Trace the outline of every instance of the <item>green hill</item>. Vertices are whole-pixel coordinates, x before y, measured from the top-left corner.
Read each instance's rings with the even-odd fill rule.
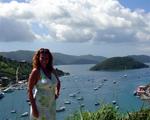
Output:
[[[14,60],[10,60],[10,59],[0,56],[0,77],[7,77],[9,79],[8,83],[10,82],[14,83],[16,79],[16,70],[19,69],[19,73],[18,76],[20,80],[27,79],[28,76],[31,71],[31,64],[24,61],[22,61],[18,62]]]
[[[95,71],[100,70],[113,71],[120,70],[131,69],[146,68],[149,66],[145,64],[137,61],[130,57],[113,57],[108,59],[107,59],[102,62],[97,64],[91,68],[89,69],[92,70],[97,70]]]
[[[34,51],[20,50],[16,51],[4,52],[0,52],[0,56],[1,54],[2,56],[10,59],[19,61],[24,60],[31,63],[32,58],[34,53]]]

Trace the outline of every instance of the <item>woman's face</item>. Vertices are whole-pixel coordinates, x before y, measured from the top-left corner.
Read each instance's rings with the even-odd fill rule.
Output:
[[[44,67],[45,68],[49,61],[49,55],[45,53],[40,53],[39,62],[40,60],[41,67]]]

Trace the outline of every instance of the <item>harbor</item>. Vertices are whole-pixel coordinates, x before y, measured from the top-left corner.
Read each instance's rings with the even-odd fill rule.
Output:
[[[56,66],[66,71],[70,70],[70,74],[71,75],[67,76],[60,77],[61,83],[61,89],[59,98],[56,100],[57,104],[56,111],[57,109],[57,115],[56,113],[57,120],[65,120],[66,117],[81,109],[84,111],[96,111],[101,105],[109,103],[116,107],[119,111],[125,112],[127,111],[138,110],[143,105],[148,106],[147,102],[145,102],[138,97],[133,95],[133,91],[140,85],[144,85],[148,84],[150,80],[149,73],[149,69],[144,69],[128,71],[118,72],[119,73],[111,72],[92,72],[87,69],[91,66],[89,65],[68,65],[64,66]],[[0,106],[2,106],[0,109],[1,117],[2,115],[2,120],[8,119],[17,120],[17,119],[22,120],[27,120],[29,119],[30,107],[30,103],[27,96],[27,86],[26,88],[27,83],[23,82],[20,86],[18,82],[17,87],[12,91],[14,92],[8,92],[4,93],[4,97],[0,100]],[[128,77],[124,77],[124,74],[128,75],[126,76]],[[21,116],[22,114],[26,116],[22,117]],[[82,70],[82,73],[78,72]],[[93,89],[97,87],[97,90]],[[14,85],[12,88],[15,87]],[[12,87],[7,87],[10,88]]]

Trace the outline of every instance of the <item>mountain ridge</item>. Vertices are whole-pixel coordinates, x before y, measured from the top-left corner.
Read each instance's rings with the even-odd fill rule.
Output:
[[[86,55],[82,55],[78,56],[65,54],[56,52],[57,53],[53,52],[55,53],[52,53],[54,58],[54,65],[61,65],[76,64],[82,64],[80,63],[85,64],[85,63],[88,64],[95,64],[106,59],[107,58],[102,56]],[[18,51],[2,52],[0,52],[0,55],[4,56],[4,57],[19,61],[25,60],[26,61],[31,63],[32,62],[32,58],[35,52],[34,51],[18,50]]]
[[[87,55],[78,55],[80,56],[74,55],[72,55],[56,52],[51,53],[53,54],[54,60],[54,65],[61,65],[78,64],[96,64],[103,61],[107,59],[107,57],[101,56],[97,56],[89,54]],[[33,53],[34,55],[35,51],[27,50],[17,50],[17,51],[1,52],[0,51],[0,55],[5,56],[3,57],[9,58],[13,60],[21,61],[24,60],[31,63],[32,61]],[[146,63],[150,62],[150,56],[146,55],[128,55],[128,57],[131,57],[136,60],[140,62]]]

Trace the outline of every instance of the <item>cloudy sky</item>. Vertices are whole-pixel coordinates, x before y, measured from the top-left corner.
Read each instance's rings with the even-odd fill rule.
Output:
[[[120,56],[140,54],[150,55],[150,0],[19,0],[15,1],[9,0],[0,0],[0,51],[30,50],[36,50],[42,47],[48,48],[53,52],[59,52],[67,54],[76,55],[81,55],[88,54],[99,55],[108,57],[115,56]]]

